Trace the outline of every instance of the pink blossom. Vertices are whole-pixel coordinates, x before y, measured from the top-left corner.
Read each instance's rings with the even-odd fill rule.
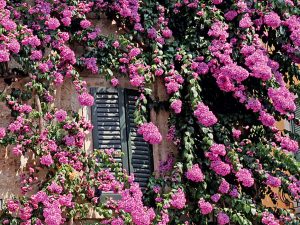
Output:
[[[155,28],[151,28],[147,30],[148,36],[149,38],[154,39],[157,37],[157,32]]]
[[[99,69],[98,68],[97,62],[97,58],[93,57],[89,58],[83,58],[84,64],[87,68],[89,70],[94,74],[97,74]]]
[[[222,0],[212,0],[213,4],[217,5],[222,3],[224,1]]]
[[[60,25],[60,23],[58,19],[54,18],[50,18],[45,24],[47,25],[48,29],[52,30],[56,30]]]
[[[176,99],[176,100],[172,102],[170,106],[175,113],[178,114],[181,112],[182,105],[182,101],[180,99]]]
[[[45,219],[45,223],[49,225],[58,225],[62,224],[62,213],[59,202],[57,201],[52,202],[54,203],[50,203],[46,204],[46,206],[43,210],[43,215]]]
[[[63,188],[55,182],[53,181],[47,188],[50,192],[60,194],[63,190]]]
[[[246,105],[246,108],[249,109],[250,109],[254,112],[258,112],[260,111],[262,107],[260,101],[257,99],[252,98],[250,99],[249,99]]]
[[[19,156],[22,155],[23,151],[22,149],[22,145],[18,145],[14,147],[13,147],[12,151],[15,156]]]
[[[213,37],[218,38],[222,40],[226,40],[228,38],[229,34],[227,33],[228,27],[228,25],[220,21],[218,21],[214,23],[213,24],[208,32],[208,35]]]
[[[141,76],[137,74],[135,75],[130,77],[130,84],[135,87],[139,87],[144,83],[145,79],[145,77],[143,76]]]
[[[67,112],[61,109],[57,111],[56,110],[55,114],[54,114],[58,122],[62,122],[66,119],[67,115]]]
[[[220,160],[214,160],[216,161],[212,161],[210,166],[212,170],[216,172],[219,175],[224,176],[228,176],[226,175],[230,174],[231,169],[229,164],[225,163]]]
[[[67,195],[61,195],[58,200],[59,200],[59,204],[62,206],[72,207],[71,206],[73,205],[72,202],[73,195],[70,193]]]
[[[141,125],[138,129],[137,133],[143,135],[144,140],[150,143],[151,144],[158,144],[162,141],[162,137],[157,127],[151,122],[149,123],[145,123]]]
[[[280,187],[281,185],[281,179],[270,175],[267,176],[266,184],[272,187]]]
[[[119,80],[116,78],[112,78],[111,81],[110,81],[112,86],[115,87],[119,85]]]
[[[180,84],[176,83],[178,82],[172,81],[166,84],[167,92],[168,94],[172,94],[178,91],[180,87]]]
[[[239,26],[241,28],[248,28],[252,26],[253,24],[249,15],[250,14],[245,14],[241,20],[240,19]]]
[[[240,197],[239,196],[239,192],[237,188],[236,187],[232,189],[229,193],[230,196],[234,198]]]
[[[176,191],[178,192],[173,193],[172,197],[171,198],[170,204],[175,208],[179,209],[183,209],[185,207],[186,201],[185,195],[183,191],[180,188]]]
[[[209,71],[209,66],[204,62],[200,62],[197,67],[197,68],[196,72],[201,75],[204,75],[208,73]]]
[[[60,53],[61,59],[63,62],[67,62],[71,64],[75,64],[76,63],[76,59],[74,51],[69,48],[69,47],[64,46],[60,48]]]
[[[214,144],[210,147],[210,151],[214,154],[218,155],[225,156],[226,154],[225,146],[222,144]]]
[[[211,196],[211,200],[216,203],[218,202],[221,197],[221,195],[217,193],[218,194],[215,194]]]
[[[164,72],[164,70],[160,68],[159,68],[155,70],[155,75],[157,76],[161,76]]]
[[[4,50],[0,50],[0,62],[8,62],[10,59],[10,55],[8,51]]]
[[[163,30],[162,29],[162,33],[163,37],[167,39],[172,37],[172,31],[168,28]]]
[[[281,20],[277,13],[273,12],[268,13],[266,16],[265,14],[264,20],[265,24],[273,28],[274,29],[280,26],[281,24]]]
[[[226,91],[224,92],[229,92],[234,90],[235,88],[233,83],[231,79],[229,78],[231,77],[229,77],[221,74],[217,76],[217,84],[221,90]]]
[[[256,63],[251,67],[252,71],[251,76],[261,79],[264,81],[266,81],[272,78],[272,72],[271,68],[267,65],[262,63]]]
[[[20,49],[20,45],[18,41],[16,40],[12,40],[8,45],[8,49],[12,52],[17,54],[18,52],[19,54]]]
[[[206,215],[212,212],[213,210],[213,206],[208,202],[202,199],[201,198],[198,202],[198,206],[200,209],[201,214]]]
[[[22,208],[21,207],[19,214],[20,218],[24,221],[29,220],[31,218],[33,209],[31,207],[27,206],[26,206]]]
[[[6,205],[7,205],[8,210],[13,213],[14,213],[15,211],[16,213],[19,208],[19,203],[16,201],[12,200],[8,200]]]
[[[262,223],[266,225],[279,225],[281,224],[279,220],[277,220],[273,214],[268,212],[263,212]]]
[[[112,45],[113,47],[118,48],[120,45],[118,41],[114,41],[114,43]]]
[[[200,182],[204,181],[204,176],[198,164],[195,164],[191,167],[193,168],[188,169],[188,171],[186,173],[186,177],[190,180],[194,182]]]
[[[284,114],[288,113],[289,112],[294,112],[296,109],[296,107],[294,100],[295,102],[296,96],[292,93],[285,87],[281,87],[276,89],[274,88],[269,88],[268,91],[268,95],[273,102],[273,104],[276,110],[281,113]]]
[[[43,166],[44,165],[48,167],[51,166],[54,162],[51,155],[49,154],[47,155],[45,155],[40,158],[40,162]]]
[[[227,194],[230,188],[230,186],[228,182],[224,179],[222,179],[222,181],[219,187],[218,191],[223,194]]]
[[[216,122],[217,124],[217,118],[215,116],[204,103],[200,102],[197,106],[197,108],[194,112],[194,114],[197,118],[199,122],[203,125],[208,127],[214,125]]]
[[[239,139],[241,134],[241,131],[237,129],[233,128],[232,130],[232,134],[235,139]]]
[[[3,20],[2,19],[1,24],[7,31],[11,31],[16,30],[17,26],[17,24],[13,21],[9,19],[5,19],[7,20]]]
[[[123,219],[119,218],[116,218],[112,220],[111,225],[124,225],[124,223]]]
[[[219,212],[217,216],[217,220],[219,225],[224,225],[229,223],[230,221],[230,220],[227,214],[223,213],[224,212]]]
[[[32,51],[30,58],[32,60],[41,60],[42,58],[42,51],[40,50],[36,50]]]
[[[229,11],[226,13],[225,13],[224,17],[225,15],[226,20],[231,21],[238,15],[236,11],[235,10],[231,10]]]
[[[298,142],[289,138],[288,136],[282,138],[280,144],[281,148],[282,148],[288,151],[295,153],[299,150]]]
[[[82,94],[78,96],[79,103],[83,106],[92,106],[94,103],[94,97],[91,95],[85,92],[83,93]]]
[[[91,22],[88,20],[83,20],[80,22],[80,26],[84,29],[86,29],[90,27],[91,26]]]
[[[4,138],[6,135],[6,129],[2,127],[0,127],[0,139]]]
[[[61,85],[63,82],[64,77],[63,76],[61,73],[57,72],[56,71],[53,75],[54,77],[54,81],[56,85]]]
[[[130,50],[129,54],[128,54],[130,58],[133,58],[139,55],[140,53],[141,55],[141,50],[138,48],[134,48]]]
[[[31,197],[31,198],[34,203],[34,204],[43,203],[47,201],[48,201],[48,196],[44,191],[40,191],[38,192]]]
[[[75,140],[74,136],[71,136],[69,135],[65,137],[64,140],[67,146],[74,146],[75,144]]]
[[[260,114],[259,119],[262,123],[264,125],[269,127],[273,127],[274,126],[276,121],[274,117],[270,114],[264,111],[261,111]]]
[[[241,182],[243,186],[248,187],[249,187],[253,186],[254,182],[254,178],[253,180],[252,175],[249,170],[245,169],[240,169],[236,174],[236,176],[239,182]]]

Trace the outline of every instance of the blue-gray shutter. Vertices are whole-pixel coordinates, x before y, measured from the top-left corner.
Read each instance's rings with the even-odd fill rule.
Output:
[[[123,152],[123,156],[114,158],[119,162],[122,163],[124,169],[128,170],[128,156],[126,138],[126,123],[125,119],[124,98],[124,90],[119,88],[119,90],[112,88],[91,88],[91,92],[95,99],[95,103],[92,107],[92,121],[94,126],[93,133],[93,139],[94,149],[108,149],[112,148],[116,151]]]
[[[145,141],[141,135],[137,133],[137,127],[134,122],[134,113],[136,106],[135,104],[139,93],[136,91],[126,89],[125,93],[126,111],[127,130],[129,157],[130,173],[134,173],[135,181],[138,182],[143,189],[147,187],[148,180],[151,175],[153,171],[153,164],[152,149],[150,145]]]
[[[118,89],[112,88],[91,88],[91,92],[95,99],[95,103],[92,109],[92,121],[94,126],[93,133],[93,141],[95,149],[102,149],[113,148],[117,151],[123,151],[123,158],[116,158],[116,160],[122,163],[124,169],[126,169],[130,174],[134,173],[135,181],[139,183],[142,188],[146,188],[149,178],[153,171],[153,166],[152,159],[153,161],[151,145],[144,141],[142,136],[137,133],[137,127],[134,122],[134,115],[136,99],[140,95],[137,91],[119,88]]]

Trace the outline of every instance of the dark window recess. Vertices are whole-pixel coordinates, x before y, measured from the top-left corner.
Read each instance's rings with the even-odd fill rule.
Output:
[[[138,97],[138,93],[136,91],[127,89],[101,88],[91,88],[91,92],[95,99],[95,103],[92,109],[92,121],[94,126],[93,133],[93,141],[95,149],[102,149],[113,148],[117,151],[123,151],[123,156],[115,159],[122,163],[123,168],[127,170],[130,174],[134,173],[135,181],[139,183],[142,188],[146,188],[148,180],[151,175],[153,170],[152,155],[152,150],[150,145],[144,141],[141,135],[137,134],[137,128],[134,122],[134,114],[136,98]]]

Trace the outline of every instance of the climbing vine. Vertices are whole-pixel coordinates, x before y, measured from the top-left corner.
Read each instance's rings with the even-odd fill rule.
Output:
[[[300,10],[298,1],[288,0],[181,0],[174,1],[102,0],[60,0],[10,1],[0,0],[0,71],[4,86],[0,97],[12,114],[9,126],[0,128],[0,144],[11,149],[11,157],[18,158],[22,155],[33,155],[34,160],[28,164],[20,183],[22,195],[8,200],[0,218],[1,224],[41,224],[58,225],[85,217],[90,210],[95,210],[100,216],[99,223],[116,225],[129,224],[145,225],[156,224],[264,224],[268,225],[285,224],[300,224],[293,210],[293,202],[298,201],[300,196],[300,166],[295,159],[298,149],[299,136],[288,131],[276,129],[276,121],[286,120],[298,126],[299,120],[295,114],[299,84]],[[134,181],[113,158],[115,152],[111,149],[94,150],[91,154],[84,150],[85,137],[93,128],[91,122],[74,112],[55,108],[56,89],[70,79],[75,88],[78,101],[83,108],[94,105],[94,98],[89,93],[87,84],[81,74],[85,69],[96,76],[104,76],[114,87],[118,87],[120,77],[127,77],[131,86],[139,90],[140,95],[136,102],[135,121],[138,126],[138,131],[149,144],[159,144],[164,138],[178,146],[178,155],[161,164],[159,177],[152,177],[144,194]],[[162,81],[169,98],[169,134],[163,138],[157,125],[147,120],[147,109],[152,100],[152,83]],[[118,33],[114,35],[105,35],[98,26],[104,19],[116,23]],[[106,191],[121,195],[119,199],[101,200],[101,193]],[[276,206],[267,208],[261,201],[267,196]],[[281,198],[285,198],[286,209],[276,207]]]

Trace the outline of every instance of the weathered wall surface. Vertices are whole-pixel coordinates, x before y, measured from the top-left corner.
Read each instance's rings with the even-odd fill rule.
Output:
[[[20,195],[19,180],[19,176],[23,171],[26,165],[26,163],[29,157],[25,156],[20,158],[16,158],[12,155],[9,147],[6,149],[0,148],[0,200],[4,200],[14,195]],[[56,96],[56,100],[54,104],[55,107],[77,112],[90,119],[91,115],[90,108],[87,107],[81,108],[77,100],[77,95],[71,80],[66,80],[64,84],[59,88],[57,89]],[[109,35],[113,34],[117,36],[118,34],[122,33],[122,30],[118,28],[114,22],[108,20],[102,15],[96,19],[96,16],[90,15],[89,19],[93,20],[95,26],[99,27],[104,35]],[[154,168],[156,172],[158,169],[160,160],[166,160],[169,153],[172,152],[176,152],[175,146],[168,142],[164,141],[162,143],[153,147],[154,163]],[[151,111],[151,119],[159,128],[163,136],[166,137],[168,130],[167,120],[170,113],[163,111],[157,112]],[[87,73],[83,74],[85,80],[87,81],[88,87],[112,87],[105,78]],[[0,127],[6,127],[11,120],[10,113],[5,104],[0,103]],[[162,101],[166,100],[167,96],[160,81],[153,85],[155,96],[153,97],[158,98]],[[93,151],[92,133],[87,136],[84,148],[88,151]],[[120,87],[129,88],[130,86],[128,80],[124,79],[120,79]],[[0,91],[4,90],[4,81],[0,78]],[[22,86],[22,83],[15,83],[16,86]],[[79,52],[81,51],[80,47],[75,51]]]
[[[19,183],[19,175],[23,170],[26,164],[28,157],[15,158],[11,153],[9,146],[7,149],[0,149],[0,199],[6,199],[11,196],[20,194]],[[81,115],[91,119],[91,114],[89,106],[83,108],[78,104],[77,95],[71,80],[66,80],[64,84],[59,88],[57,89],[56,96],[56,100],[54,104],[55,108],[61,108],[65,110],[74,111],[80,113]],[[175,152],[175,146],[165,140],[161,144],[153,146],[154,169],[157,171],[159,167],[159,160],[166,160],[169,153],[171,152]],[[167,122],[169,114],[167,111],[159,111],[157,114],[153,109],[151,112],[151,119],[159,128],[163,136],[166,137],[168,130]],[[87,81],[88,87],[112,87],[103,77],[88,74],[83,78]],[[11,119],[8,108],[2,103],[0,103],[0,127],[6,127],[9,123]],[[162,83],[158,82],[153,85],[156,94],[155,98],[159,98],[162,102],[167,99]],[[88,151],[92,151],[93,147],[92,134],[90,133],[87,137],[84,148]],[[127,88],[131,88],[127,79],[120,79],[120,87]],[[4,82],[0,80],[0,90],[3,90]]]

